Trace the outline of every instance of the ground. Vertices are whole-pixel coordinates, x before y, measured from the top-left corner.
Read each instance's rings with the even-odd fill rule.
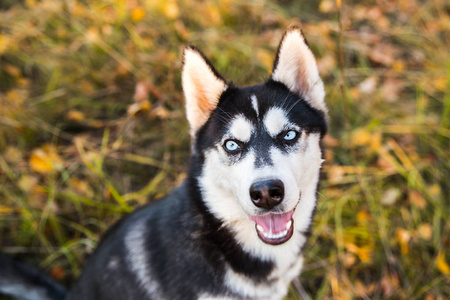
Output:
[[[312,299],[450,299],[449,235],[450,145],[450,5],[444,0],[303,1],[221,0],[205,2],[192,0],[176,1],[102,0],[97,1],[5,0],[0,6],[0,250],[38,265],[59,281],[70,285],[79,274],[85,260],[107,228],[116,220],[136,207],[170,192],[185,176],[190,147],[180,82],[181,50],[190,42],[203,50],[224,77],[241,86],[262,82],[270,73],[275,51],[284,30],[291,24],[300,24],[316,57],[327,92],[326,100],[329,110],[329,132],[324,141],[326,152],[318,207],[306,253],[305,266],[299,281]],[[292,286],[288,299],[300,299],[298,287]]]

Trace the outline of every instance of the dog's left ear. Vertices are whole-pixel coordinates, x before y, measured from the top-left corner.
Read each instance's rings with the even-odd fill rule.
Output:
[[[274,65],[271,77],[274,81],[280,82],[287,86],[291,92],[302,95],[311,106],[325,113],[327,112],[324,100],[325,93],[323,83],[319,75],[318,68],[314,56],[305,39],[300,29],[295,26],[291,26],[284,35],[280,43]]]
[[[182,85],[185,97],[187,118],[190,124],[191,130],[191,134],[194,138],[196,132],[206,123],[211,113],[217,106],[220,96],[228,88],[226,81],[221,77],[202,53],[196,48],[192,46],[188,46],[184,49],[183,56]]]

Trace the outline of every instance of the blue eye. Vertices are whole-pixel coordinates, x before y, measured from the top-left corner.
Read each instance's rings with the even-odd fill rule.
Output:
[[[240,148],[239,144],[236,141],[232,140],[227,140],[224,145],[225,150],[229,152],[233,152],[239,150]]]
[[[297,132],[293,130],[291,130],[287,132],[284,137],[284,140],[289,141],[290,141],[296,138],[297,134]]]

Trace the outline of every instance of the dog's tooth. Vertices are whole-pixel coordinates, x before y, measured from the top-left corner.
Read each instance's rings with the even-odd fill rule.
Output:
[[[290,220],[286,225],[286,230],[289,230],[292,224],[292,220]]]
[[[264,230],[262,226],[258,224],[257,223],[256,229],[257,227],[257,230],[264,234]]]

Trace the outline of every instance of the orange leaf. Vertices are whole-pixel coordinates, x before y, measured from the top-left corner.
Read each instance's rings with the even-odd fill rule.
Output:
[[[56,153],[56,149],[52,146],[46,145],[41,148],[34,150],[31,156],[29,161],[31,169],[37,172],[42,174],[46,174],[52,171],[57,169],[62,162],[61,157]]]
[[[0,206],[0,215],[7,215],[13,212],[13,209],[10,207],[5,206],[1,205]]]
[[[131,18],[133,22],[138,22],[142,20],[145,16],[145,10],[142,8],[137,8],[133,10],[131,14]]]
[[[426,208],[427,204],[427,203],[423,196],[417,191],[415,190],[413,190],[409,192],[408,199],[411,204],[418,207],[418,208],[422,208],[420,209]]]
[[[65,273],[64,269],[59,266],[56,266],[50,270],[50,276],[57,280],[62,280],[66,275],[66,271]]]

